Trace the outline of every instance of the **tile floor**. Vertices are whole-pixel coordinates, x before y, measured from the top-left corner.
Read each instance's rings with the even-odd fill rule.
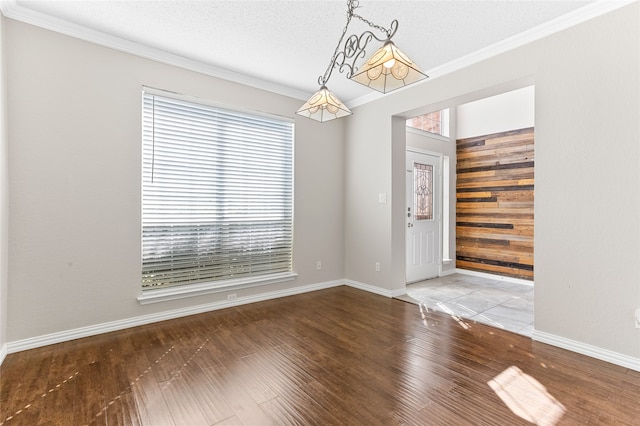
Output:
[[[503,329],[531,337],[534,329],[533,318],[533,286],[455,273],[454,274],[407,285],[407,297],[401,299],[422,305],[434,310]]]

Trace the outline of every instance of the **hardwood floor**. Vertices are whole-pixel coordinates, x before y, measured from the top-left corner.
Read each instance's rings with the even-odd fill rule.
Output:
[[[8,355],[0,369],[0,425],[252,425],[275,424],[326,425],[531,425],[525,418],[542,425],[638,425],[640,417],[640,373],[530,340],[526,337],[436,312],[421,312],[419,306],[346,287],[336,288],[196,315]],[[507,404],[523,417],[514,414]]]

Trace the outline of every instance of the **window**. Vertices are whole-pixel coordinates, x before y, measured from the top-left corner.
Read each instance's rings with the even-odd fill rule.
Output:
[[[144,290],[213,282],[222,287],[231,280],[268,276],[292,271],[293,199],[292,155],[293,147],[293,125],[291,121],[219,108],[201,101],[145,89],[143,94],[142,237],[142,286]]]
[[[443,110],[437,111],[411,118],[406,121],[407,128],[408,127],[416,129],[435,134],[446,137],[449,137],[449,112],[448,108]]]

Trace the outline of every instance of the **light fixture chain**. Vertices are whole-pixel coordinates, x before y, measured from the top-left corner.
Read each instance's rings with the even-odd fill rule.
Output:
[[[392,26],[392,29],[387,29],[381,26],[377,25],[370,21],[355,13],[355,9],[359,8],[359,0],[348,0],[347,3],[348,10],[347,17],[347,21],[327,68],[324,74],[318,78],[318,84],[321,86],[325,86],[331,75],[333,69],[336,65],[337,58],[340,52],[340,48],[349,26],[351,19],[355,17],[368,25],[372,28],[374,28],[386,34],[387,39],[390,39],[394,34],[397,27]]]
[[[371,27],[379,30],[387,35],[387,39],[391,37],[391,31],[393,30],[389,30],[381,26],[377,25],[370,21],[357,14],[353,14],[353,16],[359,19],[370,26]]]

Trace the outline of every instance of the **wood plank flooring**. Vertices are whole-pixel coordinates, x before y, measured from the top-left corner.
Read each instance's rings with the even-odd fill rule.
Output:
[[[533,423],[552,425],[638,425],[640,417],[640,373],[529,340],[525,337],[435,312],[427,312],[423,307],[346,287],[340,287],[197,315],[7,355],[0,369],[0,425],[285,425],[524,425]]]

